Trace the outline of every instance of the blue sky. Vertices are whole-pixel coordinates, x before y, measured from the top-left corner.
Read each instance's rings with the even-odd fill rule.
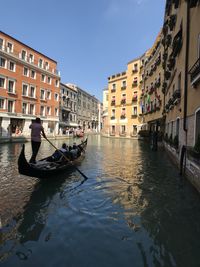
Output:
[[[69,0],[36,0],[32,1],[22,0],[11,0],[7,1],[1,1],[1,30],[46,55],[54,59],[58,62],[58,68],[61,73],[61,81],[64,83],[74,83],[91,94],[102,100],[102,89],[107,86],[107,77],[113,74],[126,70],[126,64],[133,59],[143,54],[147,49],[151,47],[163,23],[163,19],[165,0]]]

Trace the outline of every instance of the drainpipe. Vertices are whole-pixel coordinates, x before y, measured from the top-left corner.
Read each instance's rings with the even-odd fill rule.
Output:
[[[185,145],[182,146],[180,160],[180,175],[182,175],[183,168],[183,164],[185,165],[184,167],[185,169],[186,163],[186,158],[185,153],[186,155],[187,139],[187,108],[188,84],[188,69],[189,51],[189,46],[190,28],[190,1],[187,1],[186,4],[187,5],[186,8],[186,41],[185,60],[185,71],[184,90],[184,106],[183,129],[185,132]]]
[[[186,133],[186,138],[187,136],[187,127],[186,123],[187,117],[187,100],[188,82],[188,68],[189,50],[189,46],[190,28],[190,8],[189,3],[191,1],[187,1],[186,3],[187,7],[186,22],[186,43],[185,60],[185,73],[184,90],[184,114],[183,129]],[[186,139],[186,144],[187,142],[187,137]]]

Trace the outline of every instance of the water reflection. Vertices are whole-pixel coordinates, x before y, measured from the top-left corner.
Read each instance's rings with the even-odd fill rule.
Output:
[[[6,207],[0,207],[5,222],[1,235],[1,259],[4,266],[40,266],[45,265],[47,261],[49,266],[120,266],[148,267],[152,266],[172,267],[196,267],[200,266],[199,248],[200,228],[199,224],[200,218],[200,197],[187,181],[180,178],[178,172],[160,148],[158,152],[152,152],[147,144],[133,140],[108,139],[95,136],[89,138],[86,156],[80,168],[89,178],[84,184],[81,176],[75,172],[63,175],[63,179],[55,181],[40,182],[36,179],[29,178],[17,175],[15,166],[16,158],[15,153],[20,150],[20,146],[15,148],[9,146],[0,152],[1,158],[6,157],[6,150],[12,161],[9,170],[2,165],[3,176],[0,200]],[[44,143],[39,156],[42,157],[53,150]],[[25,149],[28,157],[30,148],[28,143]],[[6,202],[6,195],[10,196]],[[60,145],[58,140],[56,146]]]

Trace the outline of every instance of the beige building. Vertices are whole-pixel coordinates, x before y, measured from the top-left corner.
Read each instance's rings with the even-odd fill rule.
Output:
[[[163,87],[165,103],[165,146],[180,166],[180,173],[185,170],[190,180],[195,186],[200,191],[200,145],[200,63],[200,10],[199,1],[181,1],[172,2],[167,0],[166,5],[163,32],[163,39],[162,41],[164,49],[163,59],[164,77]],[[197,152],[198,149],[199,153],[194,151],[194,145]]]
[[[108,135],[110,136],[133,137],[137,136],[138,126],[141,122],[141,118],[139,117],[140,109],[139,102],[140,92],[141,94],[140,85],[140,72],[141,62],[140,58],[128,62],[127,67],[127,71],[108,77],[108,96],[109,100],[108,107],[108,118],[109,130]]]
[[[126,71],[112,76],[108,78],[108,135],[111,136],[131,137],[141,133],[141,129],[145,129],[147,134],[150,130],[159,132],[163,135],[165,147],[180,167],[180,172],[185,169],[189,179],[200,192],[200,83],[200,5],[198,0],[184,1],[186,0],[179,0],[175,1],[167,0],[165,9],[164,22],[162,30],[157,37],[152,47],[139,58],[128,63]]]

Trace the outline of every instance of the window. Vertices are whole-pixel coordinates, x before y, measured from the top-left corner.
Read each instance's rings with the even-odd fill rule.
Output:
[[[43,73],[41,76],[41,81],[44,82],[45,82],[46,78],[46,77]]]
[[[33,70],[31,70],[31,75],[29,76],[33,79],[36,79],[36,72]]]
[[[5,109],[5,100],[4,99],[0,99],[0,109]]]
[[[30,104],[30,113],[31,115],[35,115],[35,105],[34,104]]]
[[[3,47],[3,40],[4,39],[0,38],[0,48],[2,51]]]
[[[116,126],[112,125],[112,129],[111,130],[114,135],[115,132],[115,127]]]
[[[179,73],[178,78],[178,88],[176,89],[181,90],[181,73]]]
[[[126,127],[127,126],[123,125],[121,127],[121,133],[124,134],[126,133]]]
[[[45,69],[48,70],[49,68],[49,63],[47,62],[45,62]]]
[[[137,106],[134,106],[133,109],[133,115],[137,115]]]
[[[28,85],[27,84],[23,84],[22,87],[22,95],[24,96],[28,96]]]
[[[13,113],[14,113],[14,101],[10,100],[8,100],[8,112]]]
[[[133,125],[133,135],[137,135],[137,125]]]
[[[7,44],[7,50],[8,54],[9,52],[13,52],[13,44],[9,42]]]
[[[47,99],[50,100],[51,98],[51,91],[47,91]]]
[[[126,81],[122,81],[122,86],[123,88],[126,87]]]
[[[45,90],[43,89],[41,89],[40,94],[40,98],[41,100],[45,100]]]
[[[115,90],[116,88],[116,84],[112,84],[112,89]]]
[[[195,130],[196,128],[195,133],[195,143],[194,144],[197,142],[198,138],[198,137],[200,134],[200,108],[196,113],[196,117]]]
[[[27,67],[24,67],[23,71],[23,75],[26,76],[30,75],[29,74],[29,71]]]
[[[11,93],[15,93],[15,82],[12,80],[8,80],[8,92]]]
[[[26,61],[27,56],[26,55],[26,51],[24,50],[22,50],[21,55],[21,59]]]
[[[57,79],[55,82],[55,86],[58,87],[59,87],[59,81]]]
[[[58,116],[58,108],[55,108],[55,116]]]
[[[41,116],[45,116],[45,107],[43,106],[41,106],[40,110],[40,114]]]
[[[41,69],[43,66],[43,60],[41,59],[40,58],[38,64]]]
[[[180,124],[180,120],[181,119],[177,118],[176,123],[176,134],[179,138],[179,130]]]
[[[6,59],[1,57],[0,58],[0,67],[5,68],[6,68]]]
[[[23,114],[27,114],[28,112],[27,113],[28,109],[28,104],[27,103],[23,103],[22,106],[22,112]]]
[[[29,62],[32,63],[34,62],[34,55],[33,54],[29,54]]]
[[[50,84],[51,84],[51,77],[47,77],[47,83]]]
[[[31,84],[30,89],[30,97],[36,98],[35,97],[35,86],[32,86]]]
[[[55,93],[55,100],[58,101],[58,95],[59,94]]]
[[[47,115],[51,115],[51,108],[49,107],[47,107]]]
[[[8,69],[11,71],[15,72],[16,64],[14,62],[10,61],[9,62]]]
[[[6,82],[5,78],[1,77],[0,78],[0,88],[5,88],[6,84]]]

